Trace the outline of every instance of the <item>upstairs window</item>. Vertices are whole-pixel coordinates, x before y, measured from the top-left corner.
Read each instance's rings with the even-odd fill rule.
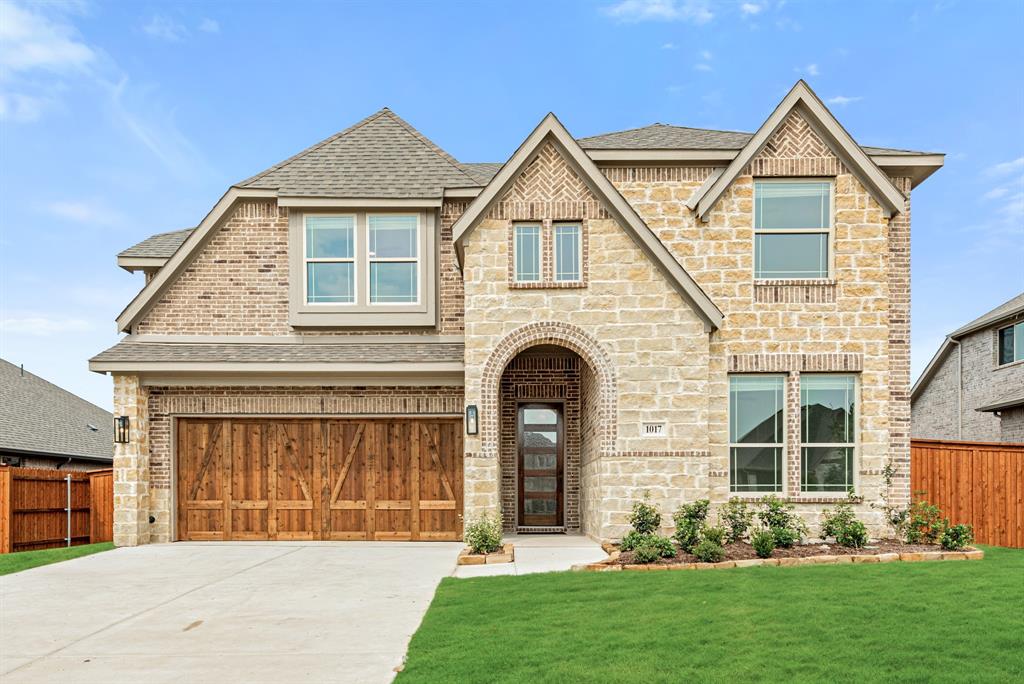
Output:
[[[1024,320],[1011,326],[1003,328],[998,331],[998,365],[1003,365],[1024,360]]]
[[[554,247],[555,281],[562,282],[572,282],[581,280],[581,227],[577,224],[555,224],[554,229]]]
[[[856,399],[856,377],[844,375],[800,375],[801,411],[801,489],[805,492],[845,492],[854,485],[854,455],[856,444],[855,409]]]
[[[514,230],[514,248],[515,282],[540,282],[542,266],[541,251],[541,225],[515,225]]]
[[[756,181],[754,185],[755,279],[823,279],[829,277],[830,239],[832,228],[832,183],[828,181]]]
[[[729,410],[730,490],[734,492],[781,492],[783,488],[783,463],[785,448],[785,376],[730,376]]]
[[[305,223],[305,245],[304,254],[306,293],[306,301],[310,304],[351,304],[355,302],[355,215],[338,216],[307,216]]]
[[[418,215],[370,214],[367,218],[368,250],[369,304],[402,304],[418,302],[419,264],[419,226]]]

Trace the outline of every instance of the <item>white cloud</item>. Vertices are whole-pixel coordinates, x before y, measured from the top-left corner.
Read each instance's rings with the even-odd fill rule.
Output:
[[[17,93],[0,93],[0,121],[10,121],[20,123],[35,121],[40,117],[43,111],[50,103],[50,99],[32,95]]]
[[[209,18],[203,18],[198,27],[199,31],[207,33],[220,33],[220,25],[216,20]]]
[[[94,51],[78,40],[73,27],[49,16],[23,8],[16,3],[4,1],[2,5],[3,17],[0,21],[0,67],[6,75],[37,69],[63,73],[83,69],[97,57]]]
[[[143,31],[150,36],[171,42],[176,42],[181,40],[188,35],[187,29],[182,25],[174,20],[162,15],[154,15],[149,22],[142,27]]]
[[[666,50],[673,50],[678,49],[678,46],[671,42],[667,42],[667,43],[662,44],[661,49]]]
[[[665,88],[666,92],[670,94],[674,95],[678,94],[682,92],[682,86],[676,85],[670,85]]]
[[[694,70],[704,72],[710,72],[714,70],[709,64],[703,63],[699,63],[693,66]]]
[[[612,18],[627,22],[660,21],[685,21],[700,25],[711,21],[715,14],[710,10],[708,0],[622,0],[616,4],[604,8],[603,12]]]
[[[713,56],[711,52],[707,50],[704,50],[700,52],[700,56],[703,60],[707,61],[711,60]]]
[[[863,96],[847,96],[837,95],[827,100],[828,104],[843,106],[862,100]]]
[[[1005,187],[996,187],[983,195],[983,199],[991,200],[998,199],[1008,194],[1009,193],[1009,189]]]
[[[746,16],[751,16],[759,14],[764,8],[760,5],[755,3],[749,2],[745,2],[740,5],[741,13]]]
[[[28,317],[4,319],[0,326],[6,334],[18,334],[44,337],[52,335],[73,332],[82,332],[91,330],[93,326],[89,321],[76,318],[55,318],[42,315],[33,315]]]
[[[985,174],[992,176],[1001,176],[1024,171],[1024,157],[1019,157],[1013,160],[996,164],[986,169]]]
[[[811,63],[793,70],[799,73],[805,73],[809,76],[818,76],[820,73],[818,65],[815,63]]]

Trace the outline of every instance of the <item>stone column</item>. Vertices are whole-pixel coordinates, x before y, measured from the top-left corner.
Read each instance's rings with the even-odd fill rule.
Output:
[[[149,455],[148,432],[148,391],[141,386],[137,375],[114,375],[114,416],[129,416],[129,442],[114,444],[114,516],[113,533],[115,546],[133,546],[149,543]]]

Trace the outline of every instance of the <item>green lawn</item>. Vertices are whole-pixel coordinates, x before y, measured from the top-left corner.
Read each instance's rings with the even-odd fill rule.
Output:
[[[33,551],[18,552],[0,555],[0,575],[5,575],[40,566],[67,560],[113,549],[113,544],[109,542]]]
[[[411,641],[407,662],[398,682],[561,682],[796,681],[811,682],[830,681],[1021,681],[1024,676],[1024,550],[986,548],[986,560],[669,572],[565,573],[526,576],[443,580],[422,625]]]

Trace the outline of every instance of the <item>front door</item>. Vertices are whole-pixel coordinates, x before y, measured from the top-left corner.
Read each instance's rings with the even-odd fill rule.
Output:
[[[559,527],[563,525],[563,489],[564,435],[562,408],[560,404],[529,403],[520,405],[518,411],[519,497],[519,525],[523,527]]]

